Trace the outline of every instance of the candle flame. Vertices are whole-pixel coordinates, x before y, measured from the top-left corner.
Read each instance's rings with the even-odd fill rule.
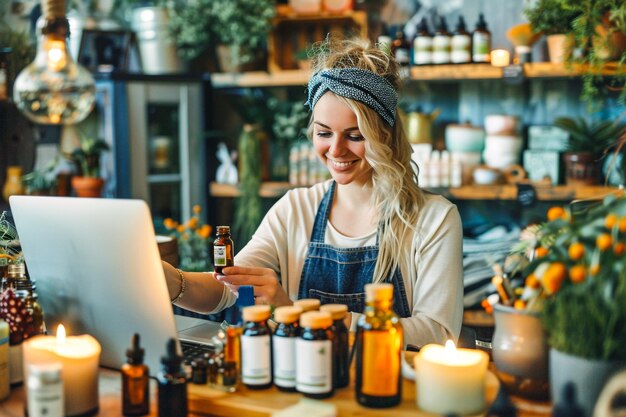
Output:
[[[451,353],[455,351],[456,349],[455,343],[451,340],[447,340],[445,344],[445,348],[444,348],[446,353]]]
[[[66,340],[66,332],[65,327],[61,324],[59,324],[57,328],[56,338],[57,342],[57,344],[65,344]]]

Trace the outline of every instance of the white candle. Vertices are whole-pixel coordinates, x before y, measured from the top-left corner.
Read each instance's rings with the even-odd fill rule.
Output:
[[[502,49],[495,49],[491,51],[491,65],[498,67],[504,67],[509,65],[510,61],[510,54],[508,50]]]
[[[482,411],[485,407],[485,394],[486,372],[489,359],[487,354],[481,350],[463,349],[456,349],[452,341],[448,341],[445,346],[430,344],[422,348],[415,359],[417,399],[417,404],[420,409],[433,413],[442,414],[470,414]]]
[[[28,374],[28,365],[35,364],[46,364],[54,362],[60,362],[62,366],[62,378],[64,386],[65,409],[66,415],[71,416],[87,413],[98,408],[98,366],[101,347],[97,340],[89,335],[72,336],[66,337],[64,327],[60,324],[57,330],[57,336],[37,336],[24,342],[24,368]],[[25,380],[29,379],[27,374]]]

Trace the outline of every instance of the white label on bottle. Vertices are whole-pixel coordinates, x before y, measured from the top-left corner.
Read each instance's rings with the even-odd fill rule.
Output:
[[[31,376],[28,382],[27,409],[29,417],[41,417],[64,416],[64,400],[63,385],[60,381],[53,383],[44,384],[37,380],[37,377]]]
[[[271,362],[270,335],[254,336],[241,335],[241,342],[242,364],[242,383],[252,385],[263,385],[271,382]]]
[[[288,337],[274,336],[272,339],[274,359],[273,365],[274,367],[274,383],[281,387],[291,388],[296,386],[296,362],[295,355],[296,343],[297,337]]]
[[[224,246],[214,246],[214,265],[219,266],[225,266],[227,265],[226,258],[226,247]]]
[[[426,65],[432,63],[432,38],[429,36],[417,36],[414,41],[414,63],[417,65]]]
[[[450,62],[450,36],[435,36],[433,39],[433,54],[432,59],[434,64],[444,64]]]
[[[408,49],[402,48],[397,48],[395,52],[395,60],[401,65],[408,65],[410,61]]]
[[[451,44],[451,63],[467,63],[471,62],[471,38],[467,35],[456,35],[452,37]]]
[[[296,343],[296,387],[299,392],[312,394],[327,393],[332,390],[332,341],[328,340],[316,341],[305,340],[300,337]]]
[[[485,63],[490,62],[490,47],[491,39],[489,34],[484,32],[476,32],[473,34],[472,53],[472,58],[473,62],[480,63]]]

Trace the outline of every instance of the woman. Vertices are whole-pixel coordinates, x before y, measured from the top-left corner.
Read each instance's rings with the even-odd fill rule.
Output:
[[[241,285],[253,285],[257,304],[288,305],[298,298],[318,298],[324,303],[334,302],[347,304],[353,314],[349,318],[353,327],[364,306],[364,284],[371,282],[392,282],[394,286],[394,309],[402,318],[406,343],[421,345],[458,338],[462,316],[462,228],[457,208],[442,197],[426,193],[418,187],[411,161],[411,148],[397,114],[398,64],[385,53],[360,40],[331,41],[322,47],[315,64],[316,73],[309,82],[307,104],[313,111],[308,133],[316,153],[330,171],[332,179],[312,187],[291,190],[270,209],[251,240],[235,258],[235,266],[227,268],[213,279],[207,279],[206,274],[184,273],[166,264],[165,269],[170,293],[177,305],[196,311],[217,312],[233,304],[236,296],[231,292]]]

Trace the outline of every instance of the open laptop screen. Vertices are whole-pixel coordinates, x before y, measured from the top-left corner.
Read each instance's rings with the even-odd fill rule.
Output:
[[[146,352],[146,362],[153,372],[159,369],[159,360],[164,351],[166,340],[176,336],[176,327],[163,272],[149,208],[143,200],[100,199],[59,197],[11,196],[10,204],[30,277],[36,281],[36,291],[44,311],[46,325],[49,333],[56,333],[57,324],[63,323],[70,334],[92,334],[102,345],[101,365],[118,369],[126,360],[125,353],[134,332],[140,333]]]

